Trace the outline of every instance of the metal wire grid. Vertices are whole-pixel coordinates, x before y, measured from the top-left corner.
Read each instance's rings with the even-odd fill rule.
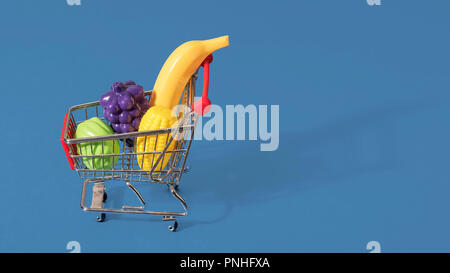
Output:
[[[176,129],[169,128],[165,129],[111,135],[99,137],[93,137],[77,139],[73,138],[78,124],[93,117],[97,117],[104,121],[106,121],[102,115],[103,111],[99,105],[99,101],[79,105],[71,107],[68,114],[69,120],[66,126],[64,134],[64,140],[69,146],[70,155],[74,161],[76,170],[82,180],[96,181],[115,180],[134,182],[157,182],[178,185],[185,168],[185,164],[193,137],[197,117],[191,109],[195,95],[195,81],[197,77],[196,72],[184,89],[180,103],[190,108],[183,107],[180,111],[181,121]],[[156,136],[155,143],[158,143],[158,139],[162,137],[165,139],[165,149],[162,151],[145,151],[146,146],[147,136]],[[141,170],[137,161],[137,155],[144,155],[140,158],[144,159],[145,155],[151,155],[153,168],[149,171]],[[93,154],[94,145],[101,145],[102,149],[102,154],[89,155],[82,154],[81,144],[87,144]],[[105,154],[104,151],[105,142],[112,141],[113,148],[112,151],[116,150],[116,140],[119,140],[119,153]],[[137,137],[145,137],[144,144],[144,152],[137,153],[135,145],[129,145],[133,142],[136,143]],[[84,162],[86,160],[92,160],[92,166],[97,162],[101,161],[102,169],[89,169]],[[105,159],[114,162],[117,157],[117,161],[111,169],[105,169]],[[146,91],[145,94],[148,100],[151,96],[151,91]],[[162,167],[166,157],[169,157],[168,161],[164,167]],[[175,141],[173,148],[170,148],[170,142]],[[158,165],[161,166],[160,170],[156,170]],[[172,134],[175,130],[176,135]]]

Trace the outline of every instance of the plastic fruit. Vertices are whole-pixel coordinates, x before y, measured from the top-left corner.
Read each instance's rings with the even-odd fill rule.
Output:
[[[101,96],[100,100],[100,104],[104,111],[104,118],[111,123],[111,126],[116,133],[125,133],[137,131],[141,119],[149,107],[149,103],[144,94],[144,90],[142,86],[138,85],[133,81],[127,81],[123,83],[116,82],[112,85],[110,91]]]
[[[158,76],[154,86],[150,106],[163,106],[171,109],[178,104],[183,90],[190,78],[199,67],[205,59],[209,55],[215,51],[229,45],[229,36],[223,36],[217,38],[200,41],[190,41],[181,45],[173,51],[164,64]]]
[[[161,134],[144,137],[138,137],[136,145],[137,153],[152,152],[157,152],[152,154],[137,155],[137,160],[139,165],[142,170],[150,171],[156,163],[158,159],[171,137],[171,133],[166,134]],[[142,118],[139,128],[139,131],[155,130],[169,128],[177,121],[177,117],[172,115],[172,113],[168,108],[160,106],[152,106]],[[171,156],[170,150],[172,152],[175,145],[175,140],[172,140],[164,155],[164,158],[159,161],[155,167],[154,171],[159,171],[165,168]]]
[[[103,157],[100,155],[117,154],[121,151],[118,140],[107,140],[109,141],[104,141],[102,146],[102,141],[94,142],[86,142],[79,144],[79,155],[99,155],[99,157],[83,157],[83,162],[89,170],[99,170],[103,169],[108,170],[112,169],[117,162],[118,157],[110,156],[105,156]],[[110,126],[95,116],[94,118],[81,122],[77,127],[75,134],[75,138],[83,138],[88,137],[110,135],[114,133]]]
[[[183,44],[173,51],[164,64],[156,80],[150,104],[150,108],[142,118],[140,122],[139,131],[163,129],[172,127],[177,120],[172,114],[171,109],[179,103],[182,92],[187,83],[199,66],[205,64],[207,68],[209,78],[209,64],[212,60],[212,52],[229,45],[229,36],[223,36],[214,39],[199,41],[191,41]],[[146,137],[138,137],[136,147],[138,153],[148,152],[149,154],[137,156],[138,164],[142,170],[149,170],[159,171],[165,168],[173,150],[176,141],[172,140],[167,149],[163,159],[161,159],[155,167],[158,159],[170,139],[171,134],[159,134]],[[203,102],[210,103],[207,105],[198,104],[196,110],[203,114],[211,102],[207,98],[207,89],[202,99]]]

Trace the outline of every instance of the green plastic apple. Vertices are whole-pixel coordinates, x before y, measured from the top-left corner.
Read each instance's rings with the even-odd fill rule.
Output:
[[[79,144],[79,155],[94,155],[94,157],[83,157],[83,162],[89,170],[111,170],[117,162],[118,158],[117,156],[103,156],[101,155],[117,154],[120,152],[120,148],[118,140],[108,140],[103,142],[103,148],[102,145],[102,141],[92,142],[84,142]],[[97,117],[94,117],[79,124],[75,133],[75,138],[81,138],[97,136],[112,135],[114,132],[111,127]]]

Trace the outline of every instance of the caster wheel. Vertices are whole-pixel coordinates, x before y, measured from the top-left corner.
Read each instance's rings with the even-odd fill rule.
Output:
[[[103,197],[103,203],[106,202],[107,198],[107,194],[108,193],[104,192]]]
[[[178,225],[177,221],[174,221],[173,225],[169,225],[168,229],[170,230],[168,231],[175,232],[177,230],[178,226]]]
[[[104,222],[106,217],[106,214],[105,213],[101,213],[101,215],[99,216],[97,216],[97,221],[100,222]]]

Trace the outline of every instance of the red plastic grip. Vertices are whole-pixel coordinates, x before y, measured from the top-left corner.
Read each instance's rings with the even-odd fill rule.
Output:
[[[70,157],[70,153],[69,146],[65,143],[64,138],[64,131],[66,127],[66,123],[68,122],[68,115],[66,112],[64,119],[62,131],[60,140],[62,145],[68,161],[71,169],[73,170],[75,169],[74,162],[72,157]]]
[[[208,98],[209,84],[209,65],[213,60],[213,55],[211,54],[202,62],[203,70],[204,68],[203,86],[203,92],[202,96],[204,99],[204,97]]]
[[[203,115],[207,113],[210,109],[211,102],[210,101],[208,97],[209,85],[209,73],[210,75],[209,65],[213,60],[213,54],[209,54],[202,63],[201,66],[203,66],[204,71],[203,80],[203,91],[202,98],[196,101],[193,106],[192,105],[194,111],[198,113],[199,115]]]

